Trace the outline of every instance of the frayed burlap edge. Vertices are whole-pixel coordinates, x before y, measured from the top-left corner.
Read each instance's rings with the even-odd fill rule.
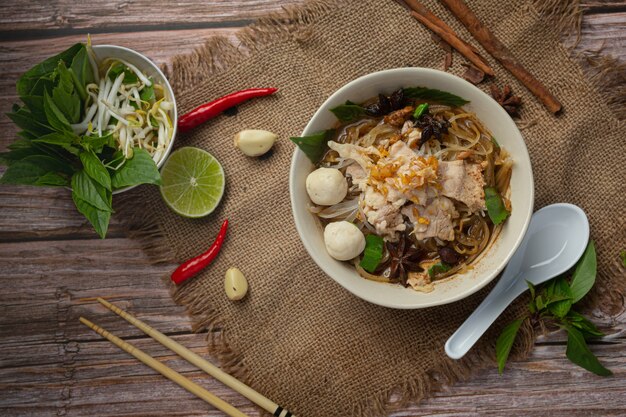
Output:
[[[190,54],[175,57],[170,67],[164,66],[164,72],[177,93],[184,93],[183,85],[190,89],[208,75],[217,73],[236,66],[251,54],[283,40],[292,39],[305,42],[313,32],[312,24],[339,5],[337,0],[312,0],[302,6],[285,7],[282,11],[261,19],[254,24],[239,31],[236,35],[237,43],[228,38],[219,36],[209,38],[204,45]],[[426,375],[412,378],[390,389],[372,393],[370,397],[363,399],[354,405],[351,415],[357,417],[378,417],[412,402],[418,402],[445,386],[469,379],[472,372],[495,364],[494,358],[477,352],[493,352],[496,343],[484,342],[460,361],[445,360]],[[222,369],[244,382],[248,380],[248,371],[243,364],[243,355],[230,349],[222,316],[205,297],[193,295],[195,286],[193,281],[180,288],[175,287],[167,276],[162,279],[168,287],[175,302],[185,306],[192,321],[192,330],[197,331],[208,331],[207,338],[209,351],[219,362]],[[580,66],[580,71],[607,100],[621,121],[626,117],[625,66],[612,57],[601,56],[599,51],[583,51],[572,57],[588,65]],[[153,262],[158,263],[176,261],[174,252],[165,243],[165,237],[155,218],[143,215],[126,217],[129,234],[140,241]],[[533,7],[538,14],[552,23],[552,27],[560,34],[577,33],[575,45],[579,42],[582,17],[582,9],[578,1],[558,0],[534,0]],[[617,262],[612,266],[598,272],[607,279],[599,280],[603,291],[594,291],[592,304],[599,303],[604,294],[612,294],[611,301],[617,309],[623,308],[623,295],[617,285],[619,274],[623,273],[623,267]],[[522,359],[528,356],[534,345],[536,330],[526,322],[520,330],[512,355],[512,359]],[[130,207],[131,198],[119,200],[120,212]]]

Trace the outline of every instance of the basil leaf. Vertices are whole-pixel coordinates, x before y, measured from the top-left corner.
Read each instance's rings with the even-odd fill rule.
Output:
[[[21,160],[11,163],[8,168],[0,179],[0,183],[6,184],[27,185],[46,185],[44,180],[39,180],[42,178],[50,180],[49,173],[58,173],[60,172],[71,173],[71,168],[59,161],[47,155],[33,155],[25,157]],[[67,181],[61,185],[66,185]],[[50,184],[54,186],[59,184]]]
[[[156,165],[149,153],[145,150],[140,148],[133,148],[133,157],[127,160],[122,167],[113,174],[112,178],[112,185],[114,189],[141,184],[150,184],[161,185],[161,178]]]
[[[434,278],[436,274],[438,274],[446,272],[451,269],[451,266],[446,263],[442,262],[437,262],[439,263],[435,264],[428,269],[428,273],[430,277],[430,278]]]
[[[349,122],[353,120],[357,119],[365,115],[365,110],[362,106],[355,104],[351,102],[346,102],[346,104],[340,105],[330,109],[331,112],[342,122]]]
[[[62,61],[58,64],[59,81],[52,91],[52,98],[55,104],[63,114],[70,124],[76,123],[80,120],[81,104],[80,96],[74,91],[74,82],[71,74]]]
[[[11,148],[11,144],[8,148],[12,149],[8,152],[0,153],[3,160],[3,165],[7,165],[9,166],[16,162],[24,159],[30,156],[41,155],[45,155],[45,151],[33,146],[30,143],[30,141],[21,140],[14,142],[14,144],[18,142],[28,142],[28,147],[21,147]]]
[[[49,172],[39,177],[36,181],[34,185],[41,186],[69,186],[70,182],[67,177],[57,173]]]
[[[84,47],[80,49],[71,62],[70,69],[76,90],[80,96],[81,100],[84,100],[88,97],[85,89],[85,85],[95,82],[93,69],[89,60],[87,49]]]
[[[419,119],[424,113],[428,112],[429,104],[427,103],[423,103],[419,105],[418,105],[415,110],[413,114],[413,116],[415,119]]]
[[[154,84],[153,84],[149,86],[144,86],[143,88],[140,92],[140,99],[143,101],[153,103],[156,99],[154,88]]]
[[[39,63],[22,75],[18,81],[16,86],[19,97],[31,94],[38,81],[43,77],[52,73],[56,68],[59,62],[62,61],[70,63],[76,55],[85,45],[78,43],[68,49]],[[43,91],[42,92],[35,95],[42,95]]]
[[[583,368],[600,376],[608,376],[612,375],[612,372],[604,367],[588,347],[582,334],[579,330],[572,326],[565,326],[568,333],[568,340],[567,344],[566,355],[570,361]]]
[[[506,209],[503,202],[502,198],[494,187],[484,187],[485,197],[485,201],[487,209],[488,214],[495,226],[503,222],[508,217],[510,213]]]
[[[558,277],[553,280],[553,290],[550,298],[546,303],[549,310],[553,315],[559,318],[565,317],[570,310],[572,303],[572,292],[569,286],[563,277]]]
[[[72,132],[72,130],[69,122],[62,112],[56,105],[53,100],[48,94],[47,92],[44,92],[44,108],[48,122],[55,129],[59,131]]]
[[[111,212],[106,210],[100,210],[79,197],[76,193],[72,192],[72,197],[78,211],[86,217],[100,237],[100,238],[104,239],[107,232],[111,214]]]
[[[105,188],[111,192],[111,179],[108,171],[105,167],[102,162],[94,153],[90,152],[82,152],[79,156],[81,161],[83,165],[84,171],[93,179]]]
[[[72,176],[71,185],[73,195],[98,209],[112,212],[111,199],[111,193],[101,185],[90,177],[84,170],[80,170]]]
[[[525,319],[517,319],[505,327],[499,336],[496,342],[496,355],[499,373],[502,374],[507,360],[516,337],[520,327],[524,320]]]
[[[567,318],[571,325],[575,327],[580,330],[586,340],[604,336],[604,334],[590,321],[582,315],[574,311],[570,311],[567,316]]]
[[[589,291],[593,286],[595,282],[597,266],[596,254],[594,242],[590,240],[583,255],[577,264],[572,277],[571,288],[573,304],[580,301]]]
[[[73,144],[78,140],[78,137],[72,133],[66,132],[54,132],[56,133],[51,133],[32,140],[33,143],[42,143],[51,145],[58,146],[71,153],[78,156],[79,150]]]
[[[19,98],[23,101],[31,115],[36,119],[36,121],[44,125],[48,124],[44,109],[43,96],[28,95]]]
[[[35,116],[25,108],[23,107],[18,110],[18,111],[7,113],[7,116],[20,128],[32,135],[36,137],[45,135],[49,133],[53,132],[53,130],[49,125],[48,127],[47,118],[45,124],[39,122]]]
[[[333,129],[302,137],[291,137],[290,140],[296,144],[300,149],[309,159],[313,164],[317,164],[322,159],[328,148],[328,142],[334,133]]]
[[[383,244],[384,246],[383,238],[377,235],[371,234],[366,236],[366,245],[364,251],[364,255],[359,265],[365,270],[370,273],[374,273],[380,262],[383,256]]]
[[[93,150],[97,154],[103,153],[103,147],[107,146],[112,148],[115,147],[114,140],[112,133],[111,132],[103,136],[91,135],[93,136],[82,136],[80,140],[81,145],[86,151]]]
[[[409,88],[404,88],[403,93],[406,98],[426,100],[433,101],[441,104],[455,107],[459,107],[470,102],[469,101],[448,92],[435,89],[431,89],[423,87],[411,87]]]

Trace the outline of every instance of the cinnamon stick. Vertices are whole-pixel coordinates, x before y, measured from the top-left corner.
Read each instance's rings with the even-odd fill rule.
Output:
[[[451,12],[469,31],[473,36],[484,48],[489,53],[496,59],[537,97],[551,113],[556,113],[562,109],[562,105],[549,91],[544,85],[522,66],[504,44],[498,40],[492,32],[485,26],[480,21],[463,0],[440,0]]]
[[[415,0],[404,0],[405,5],[410,9],[420,14],[438,26],[450,33],[458,37],[453,29],[446,23],[431,12],[423,5],[419,1]],[[466,42],[460,38],[458,39],[462,42],[477,55],[479,54],[479,51],[472,45]]]
[[[433,22],[432,20],[427,17],[429,12],[422,14],[418,11],[411,11],[411,15],[452,46],[457,51],[471,62],[484,73],[492,76],[495,75],[492,69],[476,54],[472,50],[469,46],[456,35],[453,31],[451,32]]]

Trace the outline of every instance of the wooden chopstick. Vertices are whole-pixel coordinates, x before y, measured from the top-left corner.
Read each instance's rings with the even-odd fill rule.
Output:
[[[248,417],[248,415],[243,413],[231,405],[167,366],[158,361],[139,349],[114,335],[99,326],[80,316],[80,321],[85,325],[117,346],[164,376],[223,412],[232,417]]]
[[[273,415],[280,417],[295,417],[293,414],[259,393],[250,387],[228,374],[190,350],[116,306],[109,302],[101,298],[97,298],[98,302],[124,319],[164,346],[168,348],[221,382],[244,396]]]

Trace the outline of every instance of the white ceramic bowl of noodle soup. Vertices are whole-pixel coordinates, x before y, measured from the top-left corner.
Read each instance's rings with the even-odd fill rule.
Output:
[[[155,63],[141,53],[125,47],[113,45],[94,45],[93,49],[97,59],[101,61],[108,58],[115,58],[124,60],[135,66],[158,84],[163,85],[165,100],[174,104],[170,114],[173,126],[172,137],[169,144],[166,149],[157,166],[160,169],[167,159],[172,149],[177,131],[177,125],[178,119],[176,102],[173,90],[166,77]],[[118,194],[127,191],[137,186],[131,186],[120,189],[114,191],[113,194]]]
[[[418,68],[399,68],[373,73],[354,80],[338,90],[325,101],[313,116],[302,133],[302,137],[336,126],[337,120],[329,109],[350,100],[359,103],[376,96],[380,93],[389,94],[399,88],[419,86],[447,91],[471,101],[463,107],[476,114],[502,147],[510,153],[514,163],[511,180],[510,198],[512,205],[512,212],[494,243],[488,246],[468,271],[436,282],[434,290],[429,293],[418,292],[397,284],[380,283],[365,279],[358,274],[352,264],[335,260],[326,251],[323,238],[323,228],[319,219],[307,209],[311,204],[305,188],[306,177],[315,167],[298,148],[293,155],[290,171],[290,194],[295,223],[301,239],[310,256],[325,273],[346,289],[364,300],[387,307],[403,309],[422,308],[444,304],[460,300],[478,291],[494,279],[503,269],[519,245],[527,229],[533,209],[534,195],[533,177],[529,155],[521,134],[513,121],[500,105],[472,84],[456,76],[432,69]]]

